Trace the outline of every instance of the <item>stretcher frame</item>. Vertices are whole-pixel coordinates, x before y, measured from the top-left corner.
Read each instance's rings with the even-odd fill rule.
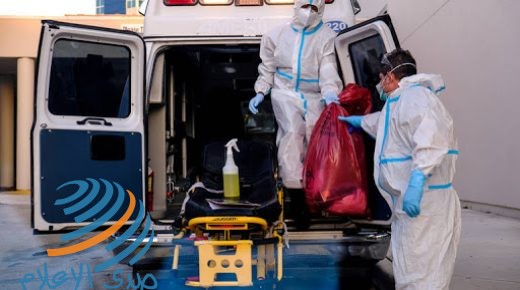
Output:
[[[185,284],[189,286],[198,287],[239,286],[253,286],[253,265],[256,265],[256,280],[264,280],[269,272],[275,272],[278,282],[283,278],[283,252],[285,228],[284,223],[284,196],[282,187],[278,187],[277,191],[278,201],[281,206],[281,212],[277,221],[269,225],[265,219],[259,217],[245,216],[209,216],[193,218],[188,223],[186,230],[202,240],[195,240],[193,245],[197,246],[199,262],[199,281],[187,280]],[[260,233],[263,238],[257,239],[236,239],[233,232],[245,232],[254,233]],[[177,270],[179,266],[180,245],[174,245],[172,269]],[[234,274],[237,279],[222,281],[218,280],[218,274]],[[218,233],[219,238],[213,240],[203,238]],[[253,253],[253,247],[256,247],[256,258]],[[276,259],[274,248],[276,244]],[[228,254],[231,250],[235,254]]]

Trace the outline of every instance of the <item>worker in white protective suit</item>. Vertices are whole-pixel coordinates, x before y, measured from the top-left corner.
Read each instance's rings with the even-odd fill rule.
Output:
[[[339,117],[351,126],[360,127],[376,139],[374,158],[374,176],[379,190],[392,208],[393,213],[391,242],[393,259],[393,270],[397,289],[417,290],[440,289],[448,289],[453,271],[460,234],[460,205],[458,196],[452,185],[455,169],[455,163],[458,153],[456,140],[454,136],[452,119],[438,97],[438,93],[444,90],[444,83],[440,75],[417,74],[415,61],[408,51],[398,49],[383,56],[380,76],[381,96],[386,102],[381,111],[364,116]]]
[[[270,93],[273,109],[278,126],[277,141],[279,173],[285,186],[289,191],[294,206],[299,207],[304,211],[306,207],[302,183],[303,162],[305,157],[307,144],[314,126],[325,106],[332,102],[338,102],[338,95],[342,88],[342,83],[338,75],[334,45],[335,33],[326,25],[322,21],[325,5],[324,0],[296,0],[294,6],[294,16],[290,23],[276,28],[264,35],[261,42],[260,55],[262,61],[258,68],[259,76],[254,87],[256,96],[250,100],[249,109],[255,115],[258,111],[258,107],[266,95]],[[305,218],[306,212],[300,212],[301,217]]]

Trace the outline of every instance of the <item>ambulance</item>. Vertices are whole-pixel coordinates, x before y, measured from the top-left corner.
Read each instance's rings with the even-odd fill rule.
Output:
[[[97,215],[77,221],[74,215],[56,208],[56,201],[64,198],[63,186],[82,180],[94,187],[88,201],[101,203],[106,193],[102,194],[104,182],[116,182],[135,195],[137,202],[143,202],[156,224],[167,223],[177,215],[188,188],[197,181],[196,170],[203,145],[216,140],[228,140],[232,138],[250,138],[275,143],[276,123],[267,97],[257,116],[250,115],[247,102],[255,95],[253,88],[258,72],[260,42],[262,35],[274,27],[290,21],[293,13],[293,0],[157,0],[144,3],[144,33],[140,35],[133,32],[43,20],[38,58],[34,124],[32,130],[32,223],[35,230],[43,232],[55,232],[92,223],[106,211],[113,210],[112,217],[101,223],[109,226],[124,214],[124,208],[100,208]],[[354,83],[372,89],[375,111],[384,105],[377,97],[375,86],[379,80],[377,62],[383,54],[396,48],[399,44],[388,14],[358,24],[354,24],[354,13],[360,9],[356,1],[327,0],[323,22],[338,33],[335,42],[339,72],[344,84]],[[390,209],[371,180],[369,197],[370,219],[324,216],[313,219],[309,230],[301,232],[289,229],[293,239],[337,239],[346,242],[348,255],[374,261],[385,259],[390,239]],[[373,152],[373,141],[367,138],[367,157]],[[372,171],[371,160],[367,160],[370,176]],[[131,225],[134,214],[127,223]],[[114,202],[107,199],[105,205]]]

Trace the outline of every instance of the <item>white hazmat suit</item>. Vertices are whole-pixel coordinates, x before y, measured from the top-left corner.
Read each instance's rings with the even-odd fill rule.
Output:
[[[290,24],[278,27],[264,35],[261,42],[260,56],[262,61],[258,68],[259,76],[254,86],[255,92],[265,95],[270,92],[273,109],[278,126],[277,140],[279,171],[285,187],[290,188],[302,188],[301,179],[307,143],[310,137],[312,130],[324,107],[322,100],[324,96],[333,94],[338,95],[342,88],[342,83],[338,75],[334,46],[335,33],[321,21],[325,7],[324,0],[295,0],[294,15]],[[301,8],[308,3],[318,8],[318,12],[312,12],[310,8]]]
[[[393,213],[391,242],[396,289],[418,290],[437,289],[448,289],[454,266],[456,253],[460,235],[460,206],[457,194],[452,185],[455,169],[455,163],[458,153],[456,140],[454,136],[452,119],[436,95],[445,88],[441,77],[437,75],[416,74],[400,80],[398,88],[389,95],[385,105],[381,111],[362,117],[361,128],[377,139],[374,157],[374,177],[380,191],[391,207]],[[403,198],[412,170],[419,170],[427,177],[420,208],[420,214],[414,218],[409,217],[403,210]]]

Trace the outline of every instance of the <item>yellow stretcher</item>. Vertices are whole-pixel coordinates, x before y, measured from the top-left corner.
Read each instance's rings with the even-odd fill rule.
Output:
[[[253,266],[256,266],[256,279],[261,280],[265,279],[268,273],[276,273],[276,279],[281,281],[283,274],[283,256],[284,234],[285,230],[283,222],[283,190],[278,189],[278,200],[282,207],[279,220],[270,225],[263,218],[248,216],[213,216],[199,217],[189,220],[187,228],[193,234],[201,240],[195,240],[194,245],[198,248],[199,266],[199,281],[187,281],[185,285],[199,287],[228,286],[253,286]],[[181,245],[175,245],[174,249],[172,269],[177,270]],[[219,274],[226,274],[227,278],[223,282],[219,278]],[[229,279],[234,275],[236,279]],[[277,250],[275,256],[275,245]]]

